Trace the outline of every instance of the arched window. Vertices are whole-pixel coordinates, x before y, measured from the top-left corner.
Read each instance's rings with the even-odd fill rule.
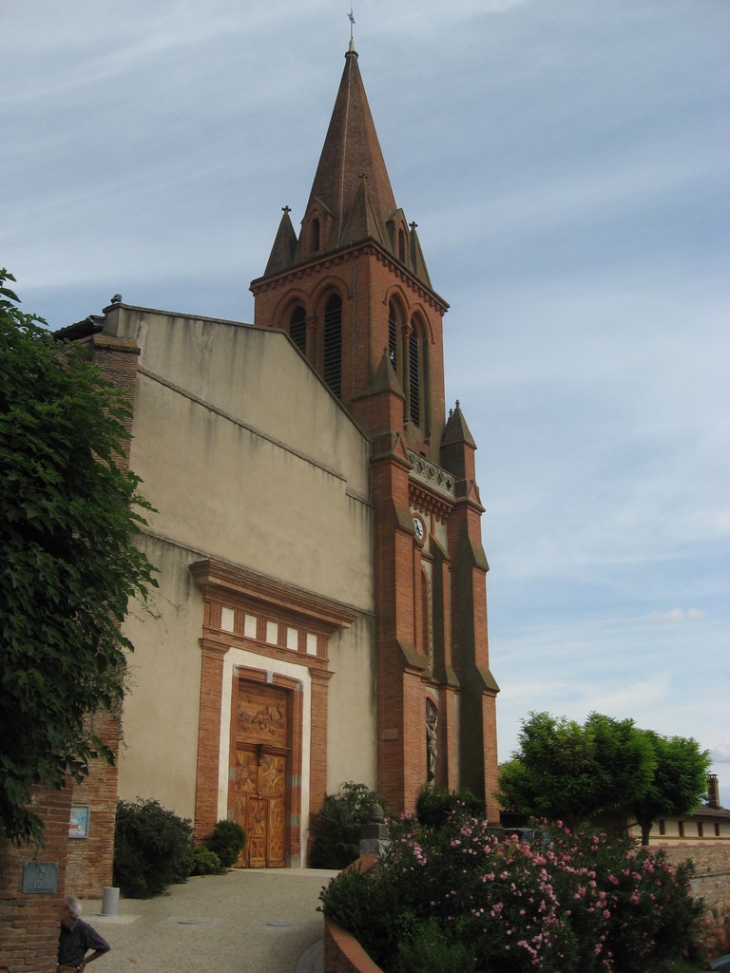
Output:
[[[389,304],[388,337],[388,342],[389,358],[392,365],[396,372],[398,372],[399,347],[399,324],[397,310],[392,300]]]
[[[292,340],[297,346],[302,354],[306,356],[306,340],[307,336],[306,317],[306,312],[302,306],[297,306],[292,312],[289,325],[289,334]]]
[[[427,331],[422,319],[417,313],[412,320],[409,332],[407,352],[407,361],[404,365],[407,381],[407,400],[408,418],[411,423],[420,429],[424,437],[430,436],[430,402],[428,372],[428,343],[426,337]]]
[[[341,345],[342,323],[342,301],[338,295],[332,295],[327,302],[324,314],[323,359],[323,377],[326,384],[337,397],[341,397],[341,362],[342,354]]]
[[[411,331],[409,339],[409,406],[410,420],[417,426],[421,426],[421,353],[419,336],[415,327]]]

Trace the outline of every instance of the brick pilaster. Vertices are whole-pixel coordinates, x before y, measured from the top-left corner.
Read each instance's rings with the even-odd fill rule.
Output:
[[[195,838],[200,841],[209,837],[218,819],[218,777],[220,758],[220,742],[223,683],[223,662],[227,648],[206,639],[201,639],[202,656],[201,661],[201,679],[195,809]]]

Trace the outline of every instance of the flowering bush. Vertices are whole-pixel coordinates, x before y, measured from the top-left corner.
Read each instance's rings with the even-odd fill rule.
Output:
[[[702,922],[702,955],[708,961],[721,955],[730,954],[730,910],[721,910],[714,907]]]
[[[391,847],[376,869],[364,875],[359,872],[335,879],[321,896],[325,913],[355,934],[374,960],[390,973],[408,970],[407,957],[422,948],[425,931],[449,959],[428,969],[433,973],[454,969],[485,969],[496,973],[525,973],[536,970],[552,973],[651,973],[667,960],[694,954],[703,906],[689,894],[690,865],[671,869],[661,851],[654,854],[628,840],[612,838],[586,830],[574,834],[562,826],[536,831],[532,842],[501,838],[489,832],[486,821],[454,815],[449,826],[431,831],[406,818],[391,827]],[[461,953],[457,956],[449,947],[467,947],[469,966]]]

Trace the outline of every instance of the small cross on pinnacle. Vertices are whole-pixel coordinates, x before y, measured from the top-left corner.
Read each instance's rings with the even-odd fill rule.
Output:
[[[413,231],[417,228],[418,224],[414,221],[409,224],[411,231]]]
[[[284,205],[286,206],[282,207],[282,211],[287,215],[291,212],[291,208],[287,205]]]
[[[356,22],[354,16],[352,6],[349,13],[347,16],[350,21],[351,25],[351,35],[350,37],[351,43],[354,39],[354,26]]]

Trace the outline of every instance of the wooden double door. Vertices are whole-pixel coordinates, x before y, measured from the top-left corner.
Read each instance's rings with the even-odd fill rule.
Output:
[[[289,731],[288,692],[274,687],[240,680],[234,717],[233,750],[235,761],[230,773],[229,808],[233,810],[233,818],[244,828],[247,840],[238,865],[249,867],[283,867],[286,863],[286,819],[288,763],[290,750],[288,735]]]

